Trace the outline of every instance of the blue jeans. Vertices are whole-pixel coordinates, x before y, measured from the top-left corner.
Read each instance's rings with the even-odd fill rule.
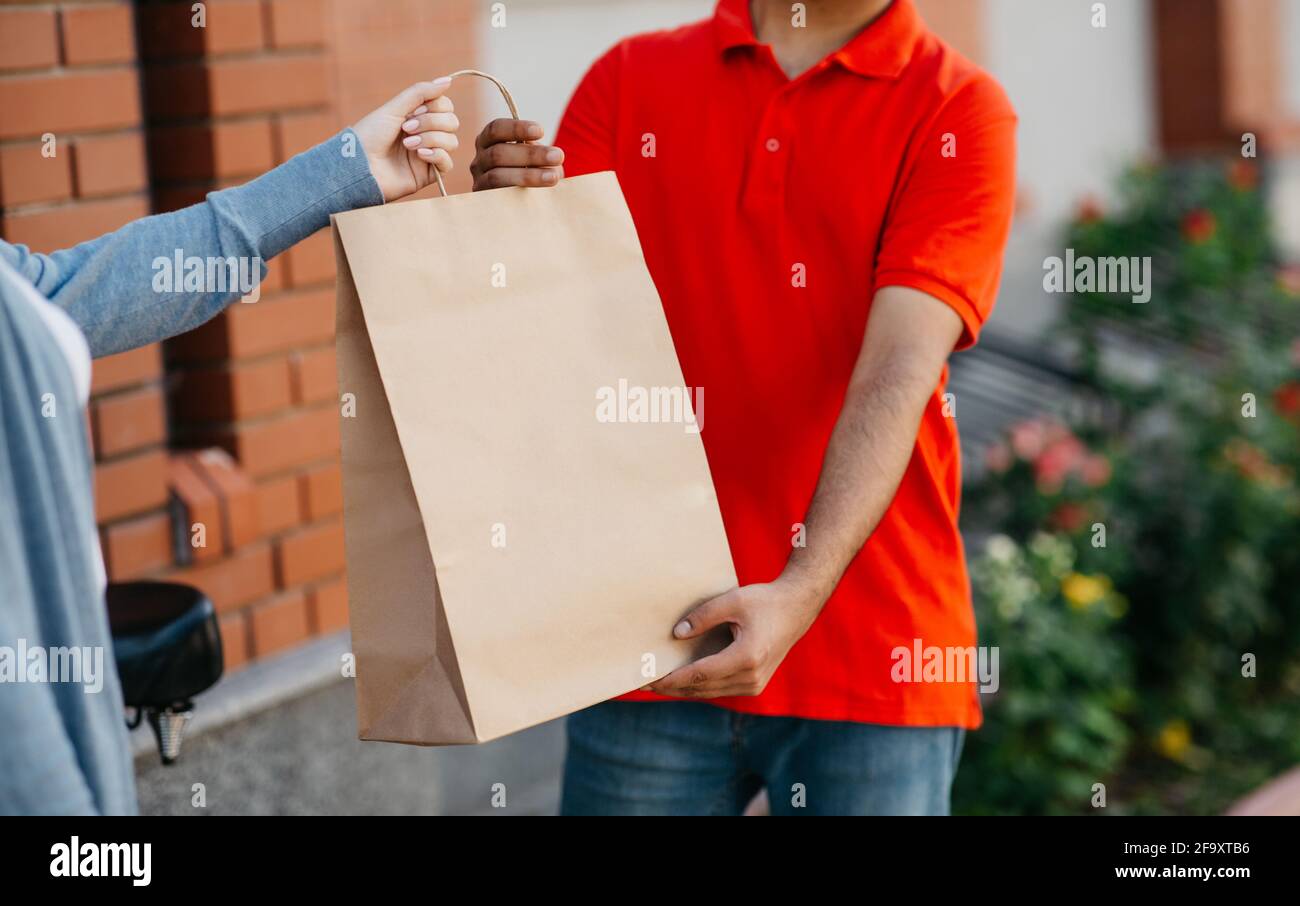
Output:
[[[949,796],[964,738],[964,730],[954,727],[902,727],[741,714],[700,702],[609,702],[573,714],[567,721],[568,750],[565,764],[561,813],[567,815],[738,815],[761,788],[767,787],[772,815],[947,815]]]

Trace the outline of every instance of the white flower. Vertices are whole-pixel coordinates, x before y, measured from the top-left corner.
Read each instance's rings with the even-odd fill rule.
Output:
[[[995,534],[986,541],[985,552],[989,559],[1000,564],[1008,564],[1012,562],[1018,551],[1016,543],[1009,537],[1003,534]]]

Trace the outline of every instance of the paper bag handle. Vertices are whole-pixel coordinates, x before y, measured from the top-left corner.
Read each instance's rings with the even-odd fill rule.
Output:
[[[454,79],[461,76],[476,76],[487,80],[495,85],[503,97],[509,109],[513,119],[518,120],[519,116],[516,105],[510,93],[500,80],[489,74],[475,69],[466,69],[451,73],[449,78]],[[441,173],[438,169],[434,168],[437,185],[441,196],[446,197],[447,193],[443,182]]]

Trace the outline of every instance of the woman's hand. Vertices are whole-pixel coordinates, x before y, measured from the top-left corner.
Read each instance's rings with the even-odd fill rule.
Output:
[[[416,83],[356,123],[353,128],[359,137],[374,177],[387,201],[393,201],[426,187],[435,181],[435,170],[445,173],[453,168],[450,152],[458,148],[457,130],[459,125],[451,100],[443,94],[452,82],[448,76],[431,81]]]

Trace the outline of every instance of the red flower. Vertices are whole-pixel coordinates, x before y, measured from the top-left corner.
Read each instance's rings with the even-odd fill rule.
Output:
[[[1300,383],[1290,381],[1278,387],[1274,395],[1274,405],[1283,416],[1293,420],[1300,415]]]
[[[1258,172],[1254,164],[1244,159],[1238,159],[1227,166],[1227,181],[1235,189],[1239,191],[1252,191],[1258,186]]]
[[[1011,429],[1010,440],[1012,449],[1017,457],[1024,460],[1034,460],[1041,454],[1045,441],[1045,426],[1043,422],[1035,420],[1019,423]]]
[[[1035,474],[1039,490],[1045,493],[1056,493],[1070,474],[1077,473],[1088,454],[1086,447],[1074,436],[1067,434],[1061,438],[1051,441],[1034,463]]]
[[[1086,524],[1089,517],[1088,507],[1079,503],[1065,502],[1056,507],[1049,516],[1049,523],[1052,528],[1068,533],[1075,533]]]
[[[1090,224],[1098,222],[1103,219],[1104,212],[1099,202],[1092,196],[1085,196],[1081,201],[1079,205],[1076,217],[1077,221],[1081,224]]]
[[[1012,466],[1012,453],[1005,443],[999,442],[990,446],[985,453],[985,465],[992,473],[999,474],[1006,472]]]
[[[1276,276],[1278,288],[1289,295],[1300,297],[1300,267],[1292,265],[1279,268]]]
[[[1202,244],[1210,240],[1215,234],[1217,227],[1216,219],[1211,212],[1203,208],[1199,208],[1187,213],[1182,222],[1182,232],[1184,237],[1194,245]]]
[[[1225,445],[1223,453],[1225,460],[1234,466],[1240,474],[1249,479],[1270,487],[1280,487],[1285,485],[1290,478],[1287,470],[1272,463],[1264,452],[1257,447],[1239,438],[1234,438]]]
[[[1080,468],[1080,476],[1086,486],[1093,488],[1098,488],[1108,483],[1112,474],[1112,468],[1108,458],[1099,454],[1092,454],[1085,459]]]

